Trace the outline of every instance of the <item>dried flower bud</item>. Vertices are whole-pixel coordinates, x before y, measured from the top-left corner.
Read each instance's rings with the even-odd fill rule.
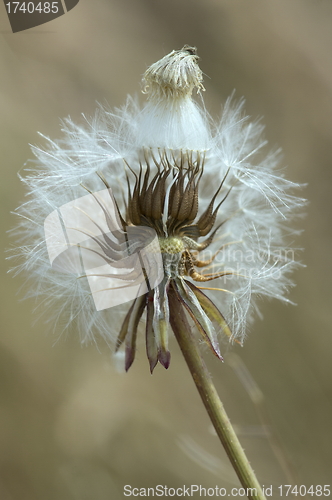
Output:
[[[147,69],[143,77],[144,88],[143,93],[147,94],[148,100],[139,117],[138,128],[136,139],[136,144],[141,146],[157,148],[164,147],[171,149],[186,149],[203,151],[208,148],[211,138],[208,124],[200,109],[191,97],[194,87],[198,92],[205,89],[202,84],[202,73],[198,65],[198,57],[196,53],[196,48],[185,45],[181,50],[173,51]]]
[[[198,90],[205,90],[202,84],[202,72],[197,64],[198,58],[196,52],[196,48],[185,45],[181,50],[173,51],[149,67],[144,74],[143,78],[144,88],[144,92],[152,99],[158,99],[170,98],[172,99],[190,97],[194,88]]]

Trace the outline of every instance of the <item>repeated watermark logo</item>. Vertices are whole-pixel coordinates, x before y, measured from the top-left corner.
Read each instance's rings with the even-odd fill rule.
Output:
[[[119,218],[115,201],[111,189],[106,189],[87,195],[63,205],[58,209],[49,214],[44,223],[45,238],[49,257],[52,268],[57,271],[63,273],[75,274],[78,279],[87,278],[95,305],[97,310],[103,310],[133,300],[159,285],[164,276],[163,262],[157,234],[152,228],[140,226],[131,226],[123,227]]]
[[[27,1],[17,1],[3,0],[13,33],[22,31],[44,24],[57,18],[65,14],[72,9],[78,4],[79,0],[66,0],[44,1],[33,0]]]

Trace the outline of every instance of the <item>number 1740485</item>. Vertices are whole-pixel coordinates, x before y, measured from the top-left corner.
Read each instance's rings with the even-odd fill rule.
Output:
[[[59,1],[45,2],[39,2],[36,4],[33,2],[21,2],[13,1],[6,3],[6,6],[8,14],[23,13],[41,13],[45,14],[52,13],[54,14],[59,12]]]
[[[312,485],[308,487],[304,485],[281,485],[277,487],[279,491],[279,496],[298,496],[302,497],[309,496],[315,497],[326,496],[330,496],[330,485]]]

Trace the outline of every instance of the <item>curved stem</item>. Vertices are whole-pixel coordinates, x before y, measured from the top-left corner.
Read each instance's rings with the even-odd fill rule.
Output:
[[[202,400],[220,440],[242,485],[245,489],[248,498],[255,500],[265,500],[264,494],[253,470],[236,435],[218,395],[210,375],[202,358],[196,342],[191,333],[191,330],[184,309],[171,288],[168,293],[170,308],[170,323],[193,378]]]

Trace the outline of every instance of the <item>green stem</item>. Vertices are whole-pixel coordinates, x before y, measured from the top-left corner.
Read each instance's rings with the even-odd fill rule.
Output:
[[[170,323],[193,378],[202,400],[214,427],[221,442],[243,487],[246,489],[247,497],[254,500],[265,500],[264,494],[253,470],[236,435],[218,395],[210,375],[202,358],[196,342],[191,333],[191,329],[182,305],[171,288],[168,293],[170,308]]]

